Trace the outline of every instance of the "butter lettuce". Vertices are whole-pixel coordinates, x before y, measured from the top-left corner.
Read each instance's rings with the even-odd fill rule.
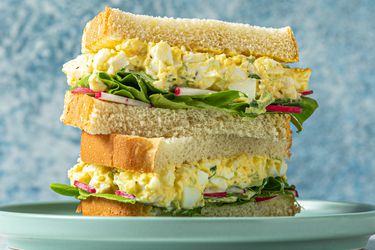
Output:
[[[289,185],[283,177],[269,177],[264,179],[261,185],[259,186],[248,187],[243,194],[237,193],[232,193],[223,198],[206,198],[205,201],[209,204],[217,206],[221,206],[227,204],[236,204],[240,205],[249,202],[255,202],[255,197],[272,197],[280,195],[289,195],[294,197],[294,193],[295,187],[294,185]]]
[[[305,120],[310,117],[318,106],[317,102],[313,98],[302,97],[298,100],[275,100],[270,93],[265,93],[256,99],[250,102],[246,102],[242,97],[247,97],[244,93],[234,90],[228,90],[209,94],[186,96],[177,96],[170,92],[158,88],[153,85],[154,79],[142,71],[128,71],[122,70],[113,76],[103,72],[98,73],[98,77],[107,87],[107,93],[126,97],[147,103],[151,103],[154,107],[170,109],[211,109],[224,111],[236,115],[247,117],[254,117],[266,114],[266,107],[270,104],[289,106],[297,106],[303,109],[302,114],[289,113],[294,124],[299,132],[303,129],[302,125]],[[79,81],[76,87],[88,87],[88,76]]]
[[[76,187],[68,185],[54,183],[50,185],[50,188],[55,192],[62,195],[74,197],[80,200],[85,200],[90,197],[95,197],[104,198],[110,200],[118,201],[118,202],[135,204],[137,202],[133,199],[130,199],[120,196],[113,194],[108,194],[90,193]]]
[[[314,112],[319,106],[316,100],[313,99],[309,97],[306,97],[302,96],[300,100],[276,100],[273,104],[279,105],[290,106],[296,106],[301,107],[303,111],[299,114],[295,113],[290,113],[292,123],[294,124],[297,129],[297,133],[303,130],[303,124]]]
[[[231,204],[234,205],[240,205],[249,202],[255,202],[255,197],[271,197],[281,195],[289,195],[294,197],[293,191],[296,188],[292,185],[289,185],[283,177],[269,177],[264,179],[261,185],[247,188],[243,194],[236,194],[232,193],[227,195],[227,197],[217,198],[205,198],[206,206],[222,206]],[[90,197],[97,197],[124,203],[136,204],[136,200],[127,198],[113,194],[108,194],[90,193],[76,187],[68,185],[54,183],[49,186],[56,193],[66,196],[74,197],[80,200],[85,200]],[[173,210],[157,207],[153,207],[153,212],[160,216],[200,216],[202,207],[198,207],[191,209],[185,209]]]
[[[89,79],[90,75],[89,75],[85,77],[84,77],[77,82],[77,84],[70,87],[70,90],[72,90],[79,87],[88,88],[89,88]]]

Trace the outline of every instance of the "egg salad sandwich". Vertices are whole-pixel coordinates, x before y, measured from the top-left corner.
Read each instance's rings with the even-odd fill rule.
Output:
[[[291,27],[275,29],[211,20],[165,18],[136,15],[108,7],[86,25],[82,40],[82,54],[62,66],[71,90],[66,91],[62,123],[81,128],[81,149],[79,161],[68,173],[70,185],[52,184],[51,189],[60,194],[75,197],[81,201],[77,211],[84,215],[121,216],[283,216],[296,214],[300,209],[296,200],[298,194],[294,186],[289,184],[286,177],[287,165],[285,160],[289,159],[292,140],[290,123],[294,124],[298,132],[302,130],[302,125],[318,106],[315,100],[309,97],[312,92],[308,86],[311,69],[293,68],[286,64],[298,61],[298,49]]]

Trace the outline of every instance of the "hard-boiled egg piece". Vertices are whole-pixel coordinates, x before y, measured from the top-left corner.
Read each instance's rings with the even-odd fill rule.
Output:
[[[105,91],[107,90],[107,85],[100,80],[97,73],[92,73],[88,80],[88,81],[90,89],[91,89],[98,92]]]
[[[202,191],[196,188],[192,187],[184,187],[183,189],[182,202],[181,206],[185,209],[191,209],[195,207],[196,203],[198,203],[202,196]]]
[[[109,49],[105,48],[104,48],[100,50],[94,55],[93,62],[93,69],[96,71],[107,71],[109,66],[108,64],[108,60],[112,55],[113,57],[114,52]]]
[[[113,75],[120,71],[122,69],[129,65],[129,62],[127,57],[125,53],[121,51],[122,52],[117,53],[116,55],[109,58],[107,64],[108,62],[109,67],[107,71],[107,73]]]
[[[254,79],[248,78],[248,79],[236,82],[233,83],[228,86],[228,89],[232,90],[236,90],[242,92],[247,95],[247,96],[249,100],[253,100],[256,96],[256,79]]]
[[[85,55],[81,55],[74,59],[64,64],[63,67],[62,71],[67,75],[67,80],[68,84],[72,86],[76,84],[77,84],[78,81],[92,73],[92,64],[93,56],[90,54],[83,54]]]

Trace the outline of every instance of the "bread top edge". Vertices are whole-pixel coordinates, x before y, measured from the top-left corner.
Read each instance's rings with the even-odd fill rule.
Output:
[[[162,17],[155,17],[144,15],[134,14],[107,7],[90,21],[85,26],[82,39],[82,53],[94,53],[103,48],[113,48],[119,43],[127,39],[137,38],[146,42],[156,42],[163,41],[167,42],[172,46],[184,46],[189,50],[199,52],[210,52],[219,54],[224,53],[230,55],[242,54],[247,56],[251,55],[256,56],[267,56],[281,62],[298,62],[299,59],[297,43],[293,32],[290,26],[279,28],[269,28],[240,23],[235,23],[209,19],[197,19]]]
[[[183,164],[194,164],[199,161],[204,160],[222,159],[236,157],[245,154],[249,156],[258,156],[270,159],[284,159],[288,154],[289,150],[285,148],[285,142],[280,142],[283,146],[277,147],[278,143],[250,138],[230,137],[221,136],[207,137],[158,138],[145,138],[137,136],[133,136],[117,134],[103,135],[91,135],[82,130],[81,141],[81,149],[80,156],[82,161],[89,164],[94,164],[124,170],[138,172],[157,172],[167,166],[177,166]],[[227,145],[222,148],[217,145]]]

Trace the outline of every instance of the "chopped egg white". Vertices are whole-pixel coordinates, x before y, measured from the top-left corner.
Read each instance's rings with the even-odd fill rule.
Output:
[[[137,201],[143,203],[166,208],[180,208],[189,209],[200,206],[204,206],[204,199],[203,195],[204,191],[215,192],[225,192],[226,190],[234,187],[243,188],[260,185],[266,177],[285,176],[287,169],[286,163],[282,160],[275,159],[259,156],[250,156],[246,154],[236,156],[210,160],[204,160],[190,164],[184,164],[176,166],[169,166],[162,168],[159,172],[146,173],[118,170],[111,168],[91,164],[87,164],[80,161],[69,171],[68,175],[72,184],[76,180],[90,185],[96,188],[98,193],[114,193],[115,190],[120,190],[135,196]]]
[[[77,164],[73,168],[68,171],[68,176],[72,186],[75,180],[89,185],[95,188],[98,193],[113,193],[117,188],[113,181],[113,171],[109,168],[92,164],[87,164],[83,162],[79,159]]]
[[[200,190],[196,188],[192,187],[184,187],[183,190],[182,198],[182,202],[181,207],[187,209],[191,209],[197,206],[197,202],[202,199],[201,198],[202,194]]]
[[[311,73],[311,69],[289,68],[270,58],[264,57],[256,58],[252,56],[245,56],[241,55],[231,56],[223,54],[202,53],[189,51],[184,47],[173,47],[163,41],[157,43],[143,42],[138,39],[129,39],[111,49],[103,48],[95,54],[85,54],[77,57],[64,65],[63,71],[67,76],[69,85],[74,85],[83,77],[98,72],[106,72],[112,76],[122,69],[144,71],[155,79],[154,86],[167,90],[172,86],[182,86],[219,91],[231,89],[241,91],[247,95],[250,100],[266,91],[272,93],[275,98],[285,98],[298,99],[300,92],[308,89],[308,81]],[[260,76],[261,80],[250,78],[254,74]]]
[[[250,100],[254,99],[256,96],[256,80],[254,79],[246,79],[246,80],[235,82],[229,85],[227,89],[240,91],[246,94]]]
[[[69,85],[74,85],[80,80],[85,77],[89,75],[93,72],[92,66],[93,60],[93,55],[91,54],[82,54],[84,55],[80,55],[76,58],[64,64],[63,67],[62,71],[67,75],[67,81]]]
[[[272,59],[265,57],[260,57],[254,61],[254,65],[259,75],[262,79],[262,84],[259,86],[260,90],[259,95],[264,91],[270,92],[276,98],[286,98],[295,99],[299,98],[299,92],[301,92],[308,89],[308,83],[311,73],[311,69],[292,68],[288,68]]]
[[[107,85],[106,85],[99,79],[98,74],[93,74],[89,77],[88,81],[90,89],[92,89],[94,91],[98,91],[98,92],[107,90]]]
[[[114,56],[108,59],[108,63],[109,67],[108,68],[107,73],[113,75],[120,71],[122,69],[129,65],[128,59],[127,58],[124,52],[121,51]]]
[[[209,189],[213,192],[223,192],[228,188],[227,179],[223,177],[217,176],[216,176],[212,178],[211,177],[210,182]]]
[[[110,49],[105,48],[98,51],[99,52],[94,55],[93,65],[93,69],[97,71],[107,71],[109,67],[108,60],[113,56],[115,52],[110,50]]]

